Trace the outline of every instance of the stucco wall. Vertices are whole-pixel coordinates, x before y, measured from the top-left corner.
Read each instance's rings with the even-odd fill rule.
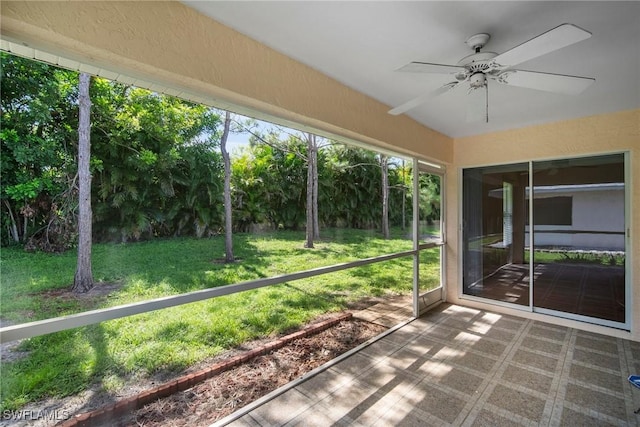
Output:
[[[624,190],[611,190],[602,195],[602,192],[579,192],[573,198],[573,213],[574,219],[573,230],[588,230],[624,232]],[[576,247],[597,248],[612,250],[624,250],[624,235],[577,234],[572,236],[572,246]]]
[[[276,117],[341,136],[446,163],[452,160],[452,142],[450,138],[423,126],[406,116],[392,116],[386,113],[390,107],[370,98],[215,21],[176,1],[101,1],[97,2],[59,1],[36,2],[28,1],[1,1],[0,6],[2,36],[44,51],[129,75],[146,77],[170,87],[184,88],[212,99],[264,112]]]
[[[517,314],[587,329],[640,341],[640,258],[637,254],[640,247],[640,242],[637,235],[640,230],[640,167],[640,110],[633,110],[542,125],[471,137],[461,138],[454,140],[454,165],[447,170],[447,246],[447,300],[455,303],[460,301],[461,290],[457,264],[461,261],[461,252],[459,246],[459,222],[458,213],[460,201],[457,195],[462,190],[458,172],[465,167],[570,157],[630,151],[631,192],[630,209],[631,240],[632,252],[626,255],[631,264],[632,279],[632,310],[631,333],[574,322],[518,312]],[[491,306],[492,309],[508,312],[517,313],[497,306]],[[464,304],[475,304],[465,300]]]
[[[572,225],[535,225],[535,244],[541,246],[550,246],[589,250],[593,249],[615,251],[625,251],[625,214],[624,209],[625,193],[623,188],[594,191],[574,191],[568,190],[540,196],[535,199],[558,196],[566,196],[571,197],[572,205]],[[529,241],[529,228],[528,224],[525,228],[525,242]],[[579,233],[584,230],[590,233]],[[566,233],[559,232],[566,230]]]

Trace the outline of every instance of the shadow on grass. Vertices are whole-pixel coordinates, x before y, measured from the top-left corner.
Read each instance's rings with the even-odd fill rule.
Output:
[[[2,402],[0,406],[3,410],[16,409],[28,402],[48,398],[60,398],[76,394],[87,389],[95,382],[103,377],[105,370],[116,367],[109,354],[107,339],[103,327],[99,324],[73,330],[60,332],[26,340],[20,345],[20,349],[29,352],[28,357],[3,366]],[[110,397],[101,393],[99,405],[115,401],[115,396]]]
[[[327,311],[345,308],[344,302],[342,297],[328,290],[323,290],[312,292],[309,291],[300,287],[295,286],[289,283],[284,283],[283,286],[296,292],[302,297],[294,298],[293,294],[289,293],[282,303],[290,307],[307,311]]]
[[[352,269],[351,273],[354,277],[358,277],[366,280],[369,286],[373,289],[382,290],[382,289],[395,290],[401,290],[410,289],[412,269],[412,261],[410,257],[406,259],[400,259],[392,260],[377,264],[370,265],[363,267],[359,267]],[[398,273],[405,269],[408,273],[406,277]]]

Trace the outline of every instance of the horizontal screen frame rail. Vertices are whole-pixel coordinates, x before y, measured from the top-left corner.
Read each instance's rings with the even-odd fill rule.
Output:
[[[75,314],[9,326],[0,328],[0,344],[80,327],[161,309],[173,307],[264,287],[335,272],[399,258],[417,255],[421,249],[416,250],[410,250],[378,256],[291,273],[196,291],[112,307],[82,312]]]

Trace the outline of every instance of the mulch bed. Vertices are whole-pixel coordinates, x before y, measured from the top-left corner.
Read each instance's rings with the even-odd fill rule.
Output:
[[[155,401],[132,413],[116,424],[127,426],[202,426],[209,425],[278,388],[385,331],[386,327],[351,318],[343,321],[317,334],[292,341],[281,348],[257,357],[202,382],[189,389]]]

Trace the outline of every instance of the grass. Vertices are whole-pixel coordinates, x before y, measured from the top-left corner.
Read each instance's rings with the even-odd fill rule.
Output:
[[[349,303],[364,297],[411,293],[412,259],[408,257],[163,310],[138,315],[25,340],[19,350],[29,351],[26,358],[3,365],[0,374],[1,410],[17,409],[27,403],[48,397],[64,397],[97,385],[112,394],[133,378],[159,378],[175,373],[251,339],[282,333],[306,322],[323,313],[341,310]],[[370,232],[347,230],[323,230],[323,239],[311,250],[302,248],[304,233],[288,232],[260,235],[239,234],[234,237],[234,253],[242,261],[231,265],[213,262],[224,254],[223,238],[201,239],[177,239],[127,244],[96,244],[93,249],[93,273],[98,282],[119,284],[107,297],[91,299],[54,297],[69,288],[75,269],[75,254],[29,254],[17,249],[2,249],[1,315],[4,320],[24,322],[234,283],[410,249],[412,244],[399,230],[391,240],[385,240]],[[431,286],[439,282],[438,249],[433,249],[422,253],[421,285]]]
[[[560,263],[583,264],[587,264],[607,266],[624,266],[625,260],[625,255],[614,252],[602,251],[582,251],[560,250],[551,251],[543,250],[536,250],[534,254],[534,262],[539,263]],[[525,253],[525,258],[528,263],[530,252],[527,250]]]

